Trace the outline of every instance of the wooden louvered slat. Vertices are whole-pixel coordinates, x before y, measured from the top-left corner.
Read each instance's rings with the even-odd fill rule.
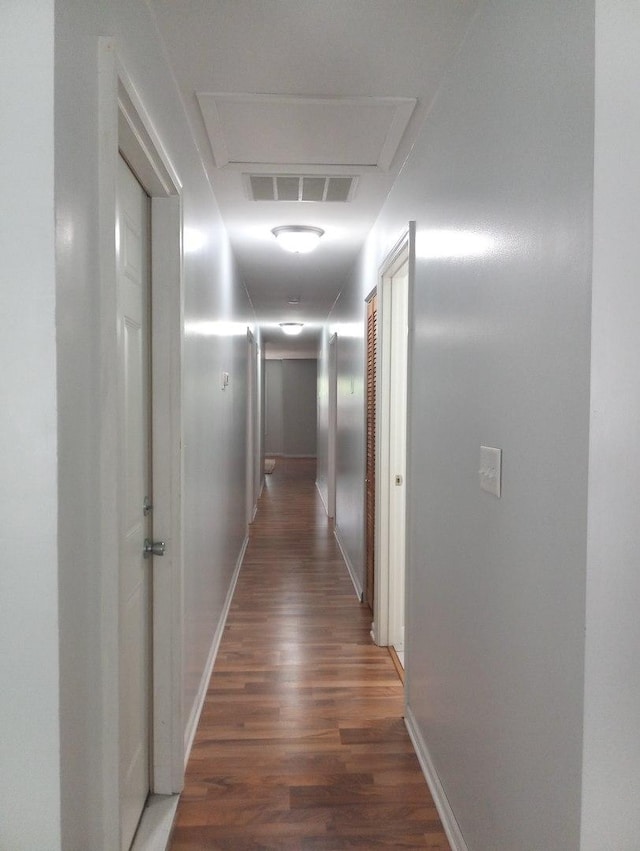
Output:
[[[366,601],[373,611],[375,591],[375,475],[376,431],[376,370],[377,348],[377,295],[374,295],[367,304],[367,388],[366,411],[366,483]]]

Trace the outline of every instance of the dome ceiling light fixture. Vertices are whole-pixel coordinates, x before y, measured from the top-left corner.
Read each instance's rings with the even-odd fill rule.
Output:
[[[284,334],[290,336],[296,336],[300,334],[303,328],[303,322],[283,322],[279,324]]]
[[[317,246],[324,232],[321,228],[303,225],[290,225],[286,226],[280,226],[272,229],[272,233],[284,250],[294,253],[307,253],[313,251]]]

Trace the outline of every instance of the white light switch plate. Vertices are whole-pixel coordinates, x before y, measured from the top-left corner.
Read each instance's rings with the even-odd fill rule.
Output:
[[[479,472],[480,488],[500,498],[501,494],[501,458],[502,450],[496,448],[481,446],[480,451],[480,467]]]

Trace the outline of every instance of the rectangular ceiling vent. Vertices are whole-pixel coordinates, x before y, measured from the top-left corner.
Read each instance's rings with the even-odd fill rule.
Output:
[[[338,202],[346,202],[352,200],[357,182],[357,177],[349,176],[303,176],[252,174],[245,176],[250,199],[256,201]]]

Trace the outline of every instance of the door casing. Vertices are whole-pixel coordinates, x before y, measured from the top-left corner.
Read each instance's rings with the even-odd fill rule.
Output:
[[[247,443],[246,472],[247,526],[253,522],[257,510],[258,486],[257,466],[259,459],[259,410],[258,387],[258,348],[253,333],[248,329],[247,334]]]
[[[182,789],[184,773],[184,746],[182,714],[182,592],[183,565],[182,538],[182,341],[183,337],[182,212],[181,184],[140,98],[118,55],[114,38],[99,39],[99,151],[98,170],[100,233],[100,276],[99,289],[102,422],[97,503],[100,514],[99,564],[102,620],[99,625],[101,740],[98,744],[102,786],[101,833],[103,851],[119,846],[119,721],[118,606],[118,513],[119,473],[112,460],[119,455],[117,416],[117,327],[115,219],[115,186],[120,151],[151,198],[151,279],[152,400],[154,527],[156,535],[167,543],[166,553],[154,568],[152,618],[153,685],[152,696],[152,757],[151,792],[168,796]]]
[[[388,374],[383,370],[383,403],[386,407],[388,431],[388,445],[383,448],[387,454],[389,475],[382,495],[388,497],[388,524],[383,528],[387,535],[388,587],[389,602],[388,633],[388,644],[400,654],[404,652],[405,580],[406,546],[406,484],[407,370],[408,290],[408,251],[403,253],[401,265],[393,273],[385,297],[385,309],[391,308],[390,322],[385,324],[385,330],[391,329],[387,362]]]
[[[372,626],[372,635],[377,645],[386,646],[390,644],[390,609],[392,602],[390,584],[395,578],[390,563],[389,544],[390,504],[393,470],[391,464],[389,441],[389,409],[391,401],[391,385],[392,377],[389,345],[391,291],[393,276],[407,263],[408,291],[408,313],[410,317],[413,282],[415,231],[415,223],[411,222],[408,229],[389,253],[381,266],[377,291],[379,295],[378,306],[377,390],[376,479],[375,548],[375,579],[374,620]],[[402,487],[405,491],[405,505],[408,501],[409,469],[406,463]],[[408,392],[410,363],[407,361],[407,413],[410,403]],[[407,349],[409,354],[411,339],[411,323],[409,322]],[[406,564],[406,533],[403,531],[405,559]],[[406,581],[404,589],[406,612]],[[408,444],[405,438],[405,452]]]
[[[121,850],[129,851],[149,794],[151,755],[151,612],[153,561],[144,552],[145,540],[152,536],[152,511],[144,508],[152,496],[150,366],[150,200],[122,156],[119,162],[117,191],[118,321],[120,350],[118,408],[120,424],[119,443],[122,455],[117,461],[119,480],[123,487],[119,500],[120,518],[119,564],[120,582],[119,630],[120,702],[120,744],[121,748],[120,787]]]
[[[329,518],[335,520],[336,510],[336,456],[337,434],[337,356],[338,338],[337,334],[333,334],[329,340],[328,355],[328,445],[327,476],[327,511]]]

